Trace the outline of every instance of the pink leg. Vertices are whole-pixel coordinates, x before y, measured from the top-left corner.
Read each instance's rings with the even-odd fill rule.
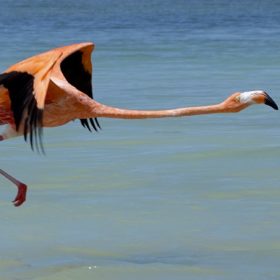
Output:
[[[24,184],[13,177],[1,169],[0,170],[0,174],[1,174],[17,186],[18,190],[18,192],[14,200],[12,201],[16,207],[21,206],[19,205],[23,204],[26,199],[27,185]]]

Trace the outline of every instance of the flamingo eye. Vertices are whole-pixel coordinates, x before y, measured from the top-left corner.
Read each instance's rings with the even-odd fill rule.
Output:
[[[240,95],[238,95],[235,97],[235,101],[239,103],[240,103]]]

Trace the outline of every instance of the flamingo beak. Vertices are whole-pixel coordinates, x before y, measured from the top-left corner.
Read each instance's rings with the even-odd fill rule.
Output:
[[[278,110],[278,107],[274,100],[265,92],[264,94],[265,96],[264,104],[265,104],[271,107],[276,110]]]

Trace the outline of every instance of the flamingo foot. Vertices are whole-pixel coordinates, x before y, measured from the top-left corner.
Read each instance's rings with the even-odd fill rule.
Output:
[[[26,199],[27,185],[23,184],[24,183],[20,183],[16,186],[18,187],[18,191],[17,195],[13,201],[11,202],[13,202],[15,207],[17,207],[21,205],[25,202]]]

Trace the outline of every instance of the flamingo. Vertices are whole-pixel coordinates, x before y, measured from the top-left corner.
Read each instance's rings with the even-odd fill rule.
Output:
[[[277,105],[265,91],[257,90],[234,93],[222,102],[213,105],[188,107],[165,110],[156,110],[152,111],[122,109],[108,106],[95,101],[92,94],[92,71],[91,54],[94,48],[94,44],[90,42],[85,42],[57,48],[34,56],[17,63],[10,67],[0,75],[0,125],[7,125],[0,137],[0,141],[19,136],[23,136],[26,142],[30,143],[32,150],[35,149],[44,153],[42,141],[42,128],[47,127],[54,127],[63,125],[78,118],[82,125],[91,131],[100,129],[98,118],[103,117],[107,118],[136,119],[156,118],[189,116],[207,114],[230,113],[239,112],[254,104],[265,104],[277,110]],[[7,178],[17,187],[17,194],[13,202],[16,207],[22,205],[26,199],[27,185],[0,169],[0,174]]]

